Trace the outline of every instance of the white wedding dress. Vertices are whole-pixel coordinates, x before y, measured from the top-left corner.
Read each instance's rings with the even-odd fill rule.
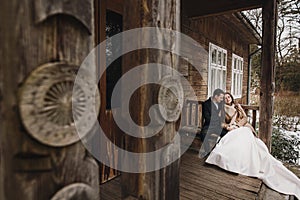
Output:
[[[242,127],[237,129],[236,129],[229,132],[223,137],[212,151],[206,161],[207,163],[216,165],[226,170],[247,176],[256,177],[260,179],[268,186],[274,190],[284,194],[294,195],[300,200],[300,179],[294,174],[284,167],[282,163],[274,158],[269,152],[263,141],[253,135],[252,131],[247,127]]]

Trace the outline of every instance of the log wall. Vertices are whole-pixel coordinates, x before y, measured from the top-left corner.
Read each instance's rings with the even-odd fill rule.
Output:
[[[19,98],[18,94],[26,79],[31,72],[39,66],[47,63],[60,62],[72,63],[79,66],[94,45],[93,30],[93,1],[88,0],[82,1],[60,1],[42,0],[36,1],[28,0],[22,1],[13,0],[3,2],[0,13],[0,20],[2,25],[0,39],[1,46],[0,51],[1,58],[0,73],[0,91],[1,96],[0,103],[0,149],[0,199],[29,199],[33,200],[44,199],[49,199],[54,196],[57,191],[73,183],[83,183],[98,193],[98,166],[80,142],[63,147],[50,147],[39,142],[28,134],[22,122],[18,105]],[[76,192],[75,199],[85,198]],[[76,191],[86,188],[79,184]]]
[[[247,79],[248,73],[247,69],[248,63],[248,43],[244,40],[242,35],[236,28],[231,26],[227,24],[225,19],[230,20],[231,14],[227,15],[215,16],[209,17],[205,17],[194,19],[188,18],[183,16],[182,20],[182,24],[181,28],[183,33],[189,36],[195,40],[207,51],[206,60],[206,64],[201,71],[203,72],[203,77],[200,77],[199,73],[191,66],[189,68],[189,80],[194,89],[195,90],[199,100],[206,100],[208,97],[208,91],[207,87],[208,79],[208,67],[209,63],[208,61],[209,43],[212,43],[226,50],[227,50],[227,73],[226,90],[231,92],[232,72],[232,53],[244,58],[243,72],[243,76],[242,97],[239,101],[244,104],[246,104],[247,98]]]

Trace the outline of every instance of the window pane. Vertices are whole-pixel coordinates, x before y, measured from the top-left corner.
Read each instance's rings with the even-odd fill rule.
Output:
[[[226,90],[226,81],[227,83],[226,76],[226,72],[227,71],[223,70],[223,89]]]
[[[215,81],[215,77],[214,79],[215,75],[215,69],[212,69],[211,80],[211,93],[212,95],[215,88],[215,83],[214,85]]]
[[[234,69],[238,69],[238,62],[237,58],[234,58]]]
[[[243,61],[240,62],[240,68],[242,72],[243,70]]]
[[[239,94],[238,93],[238,76],[236,75],[235,89],[235,95]]]
[[[215,76],[216,82],[216,86],[217,88],[221,88],[221,79],[220,81],[221,77],[220,70],[216,70],[216,78]]]
[[[239,79],[238,88],[238,95],[241,95],[241,87],[242,83],[241,85],[242,81],[242,77],[240,73],[239,75]]]
[[[218,51],[218,58],[217,56],[218,63],[216,64],[221,65],[222,58],[222,54],[221,51]]]
[[[235,75],[236,77],[235,73],[233,73],[232,84],[231,82],[232,86],[232,94],[234,95],[235,81]]]
[[[227,62],[227,57],[226,53],[223,53],[223,66],[226,66],[227,65],[226,60]]]
[[[217,50],[215,49],[213,49],[212,53],[211,57],[212,55],[212,63],[216,64]]]
[[[240,89],[240,93],[239,93],[241,96],[242,92],[242,88],[243,76],[244,75],[240,74],[240,87],[239,85]]]

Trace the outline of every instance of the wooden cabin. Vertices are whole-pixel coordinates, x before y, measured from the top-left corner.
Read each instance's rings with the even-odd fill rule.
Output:
[[[220,88],[233,94],[234,98],[239,99],[240,103],[247,104],[247,96],[249,84],[248,84],[250,73],[249,74],[250,65],[249,67],[250,44],[261,44],[261,38],[254,28],[244,15],[240,13],[232,13],[214,16],[191,18],[189,18],[182,12],[181,31],[196,40],[208,52],[205,56],[207,61],[203,67],[202,78],[191,65],[187,70],[187,76],[196,93],[199,100],[205,100],[210,97],[215,89]]]
[[[148,139],[136,138],[125,134],[117,125],[113,118],[114,107],[110,103],[112,88],[120,77],[136,66],[147,63],[161,63],[184,72],[184,76],[189,80],[196,92],[197,100],[206,100],[210,95],[214,88],[219,87],[232,92],[242,103],[247,104],[249,69],[249,44],[262,44],[262,68],[261,89],[260,120],[259,125],[261,139],[270,146],[274,85],[274,45],[276,9],[276,0],[238,0],[226,1],[172,0],[168,1],[156,0],[114,0],[56,1],[48,0],[26,1],[9,0],[2,3],[0,17],[3,28],[0,32],[0,41],[3,47],[0,52],[2,62],[0,71],[0,199],[139,199],[265,199],[272,192],[258,180],[229,173],[212,166],[207,166],[192,152],[186,153],[182,158],[159,170],[142,173],[136,173],[116,171],[113,167],[120,164],[115,158],[119,156],[118,147],[133,152],[139,153],[170,145],[165,156],[170,159],[179,152],[173,140],[177,130],[178,119],[168,121],[157,135]],[[92,49],[107,38],[120,32],[141,27],[159,27],[181,32],[191,37],[203,47],[206,53],[201,55],[202,61],[202,77],[198,76],[194,67],[188,62],[183,63],[170,51],[143,49],[127,53],[115,61],[112,65],[102,76],[99,82],[99,100],[95,103],[99,108],[99,123],[111,143],[96,145],[99,150],[107,152],[107,166],[95,160],[79,140],[75,130],[72,115],[72,87],[78,68]],[[137,125],[144,125],[149,123],[148,109],[157,103],[160,89],[156,84],[139,87],[131,97],[130,116]],[[259,36],[244,16],[239,11],[263,7],[263,38]],[[97,55],[96,74],[105,68],[109,56]],[[87,105],[90,94],[78,91],[78,99]],[[147,70],[143,70],[139,80],[147,79],[150,75]],[[166,42],[176,45],[178,41],[171,37]],[[162,33],[157,31],[157,37],[144,39],[161,39]],[[157,70],[163,79],[169,73]],[[83,106],[77,111],[81,114],[86,106]],[[145,165],[144,160],[140,159],[141,165]],[[216,185],[222,185],[216,190]]]

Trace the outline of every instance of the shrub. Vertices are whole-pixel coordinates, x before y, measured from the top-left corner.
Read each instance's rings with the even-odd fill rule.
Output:
[[[293,164],[298,164],[299,154],[300,146],[299,148],[300,142],[300,140],[294,135],[287,136],[280,128],[275,128],[273,129],[272,140],[272,144],[271,153],[275,158],[280,160],[283,162],[285,162]]]

